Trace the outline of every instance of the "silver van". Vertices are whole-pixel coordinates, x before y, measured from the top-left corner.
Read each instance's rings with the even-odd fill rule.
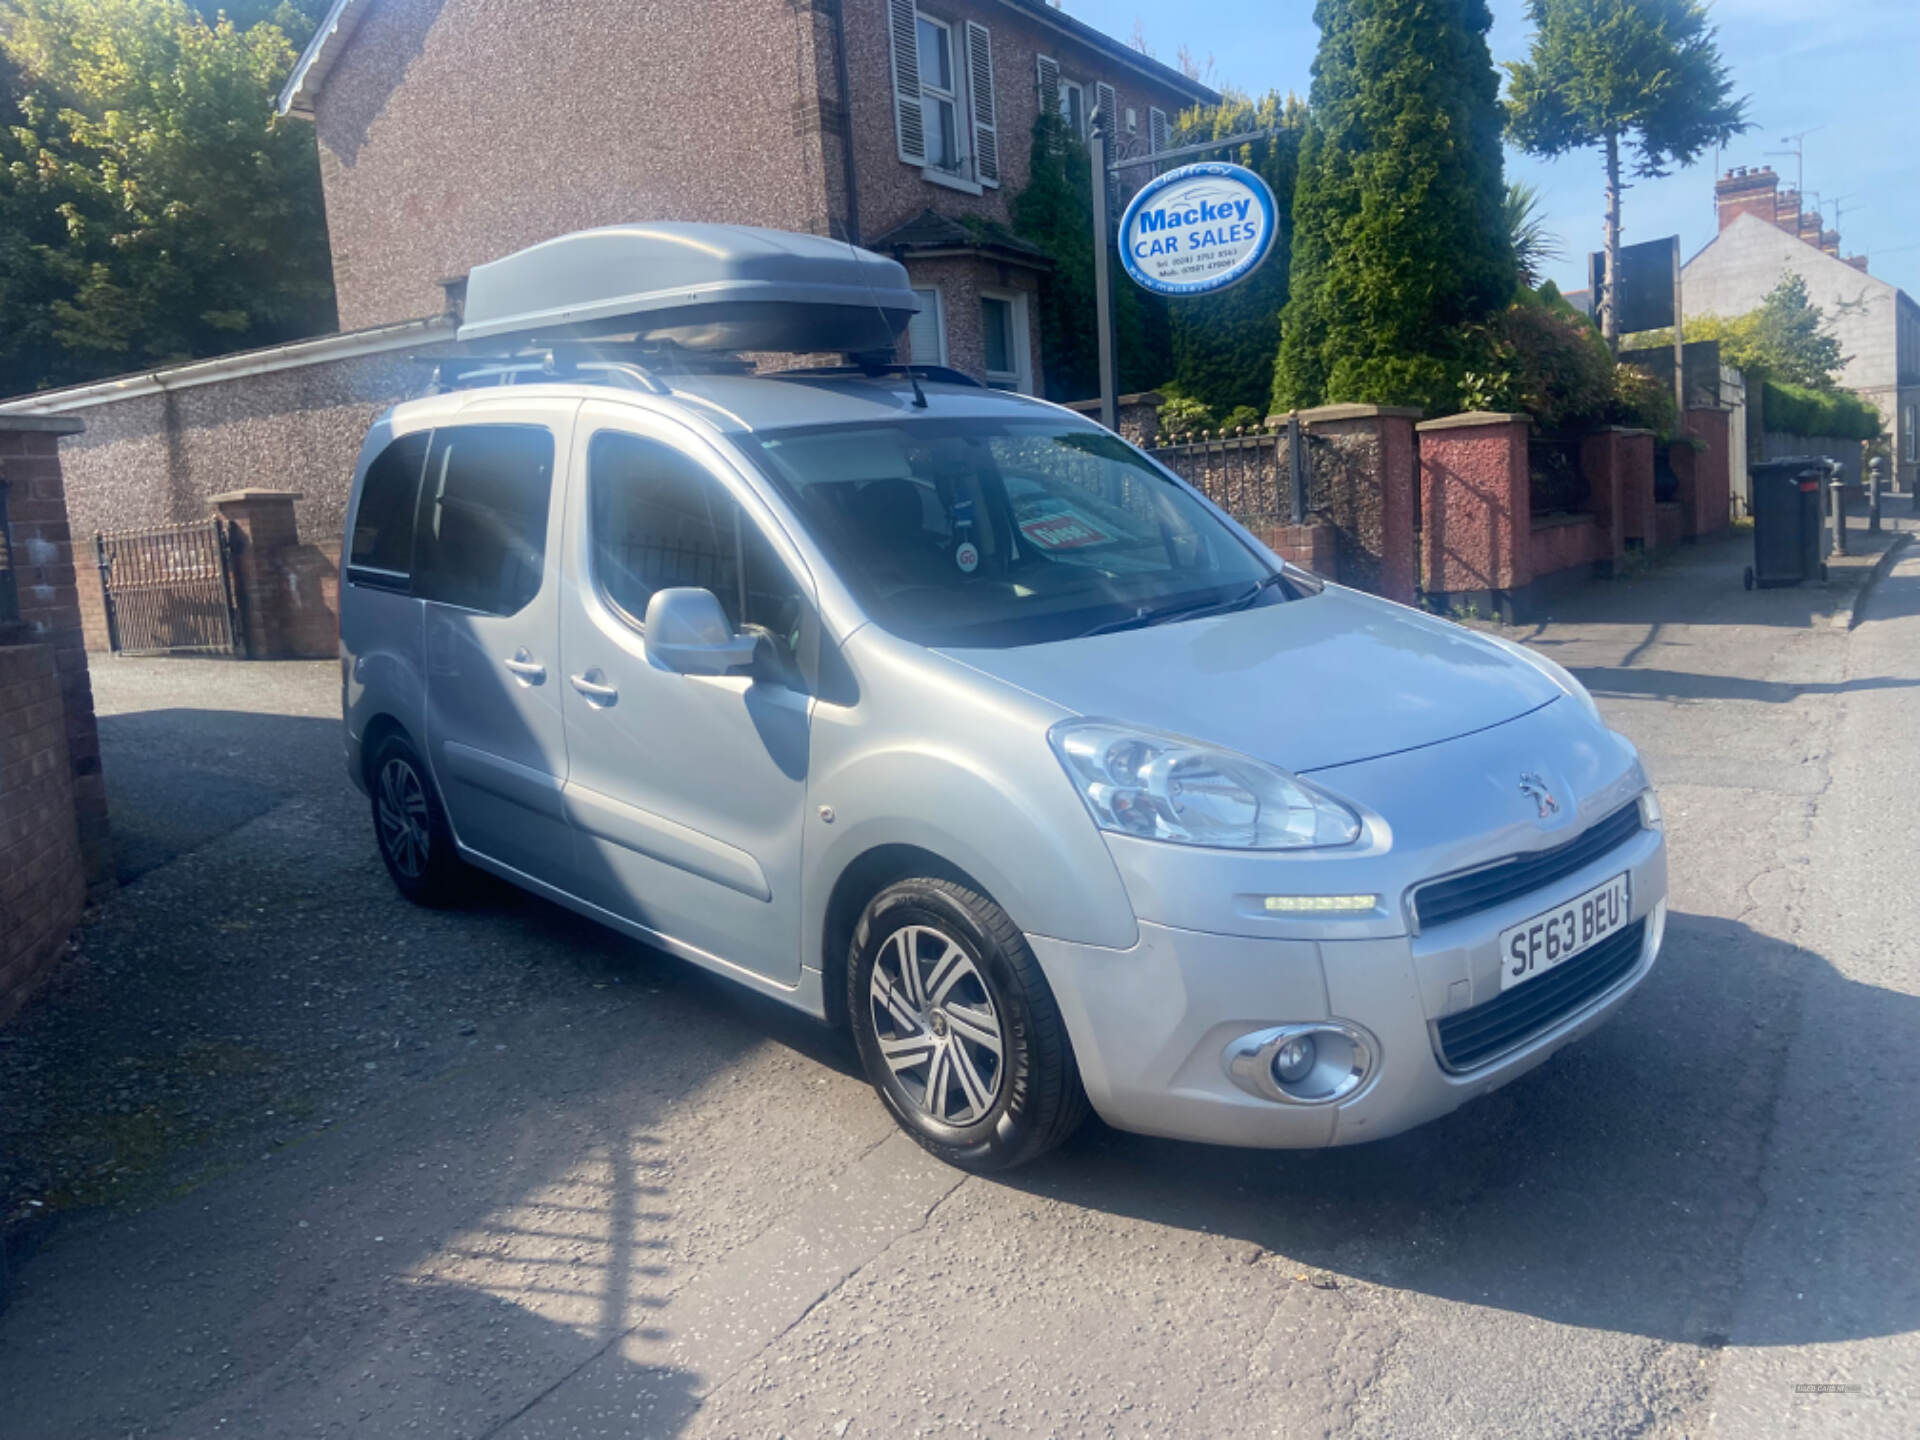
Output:
[[[1091,1108],[1121,1129],[1238,1145],[1302,1148],[1371,1140],[1439,1116],[1525,1072],[1615,1011],[1653,965],[1665,925],[1666,865],[1660,810],[1635,754],[1563,668],[1519,647],[1315,578],[1285,563],[1153,459],[1070,411],[933,372],[879,363],[757,374],[715,352],[658,344],[550,347],[448,367],[443,392],[398,406],[371,427],[353,483],[340,605],[347,769],[370,797],[377,842],[396,886],[426,905],[458,900],[467,866],[482,869],[851,1032],[870,1080],[901,1126],[947,1162],[979,1171],[1017,1165],[1060,1143]],[[582,308],[520,288],[494,311],[513,318]]]

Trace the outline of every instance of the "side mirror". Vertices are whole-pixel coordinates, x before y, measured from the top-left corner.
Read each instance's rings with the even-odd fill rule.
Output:
[[[735,633],[717,597],[706,588],[676,587],[656,591],[649,600],[644,620],[644,640],[648,656],[666,669],[683,674],[721,675],[752,663],[758,643],[756,635]]]

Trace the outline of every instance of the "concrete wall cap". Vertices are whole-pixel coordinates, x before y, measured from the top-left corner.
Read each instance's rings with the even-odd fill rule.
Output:
[[[1426,412],[1418,407],[1391,406],[1359,403],[1337,403],[1303,409],[1297,412],[1277,412],[1268,416],[1268,424],[1285,424],[1292,413],[1297,413],[1303,424],[1370,418],[1405,418],[1418,421]]]
[[[1532,417],[1526,413],[1514,412],[1489,412],[1473,411],[1442,417],[1418,423],[1415,428],[1420,432],[1519,423],[1531,423]]]
[[[1615,425],[1596,427],[1592,433],[1606,433],[1630,436],[1644,435],[1651,436],[1656,433],[1650,428]]]
[[[57,435],[68,435],[82,432],[86,428],[83,420],[64,416],[26,415],[0,412],[0,433],[51,433]]]
[[[304,498],[303,492],[262,488],[245,488],[210,496],[209,503],[216,505],[257,500],[280,499],[296,501]]]

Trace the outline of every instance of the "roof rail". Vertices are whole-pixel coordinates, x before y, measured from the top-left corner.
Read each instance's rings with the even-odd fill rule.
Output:
[[[752,368],[736,356],[694,354],[672,345],[575,342],[536,344],[511,354],[416,355],[408,357],[410,362],[435,366],[429,393],[494,386],[546,383],[557,380],[608,384],[652,394],[670,393],[658,373],[746,373]]]
[[[965,373],[947,366],[857,360],[849,364],[791,368],[767,373],[781,377],[814,376],[848,376],[859,375],[871,378],[894,375],[934,382],[985,388],[980,381]]]

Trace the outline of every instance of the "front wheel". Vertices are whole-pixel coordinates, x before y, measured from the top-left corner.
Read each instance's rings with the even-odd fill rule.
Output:
[[[857,1046],[868,1077],[895,1118],[922,1146],[949,1164],[978,1173],[1004,1170],[1035,1158],[1062,1143],[1083,1120],[1089,1107],[1058,1007],[1026,939],[998,905],[960,883],[918,877],[892,884],[870,902],[855,931],[849,973],[848,1007]]]

